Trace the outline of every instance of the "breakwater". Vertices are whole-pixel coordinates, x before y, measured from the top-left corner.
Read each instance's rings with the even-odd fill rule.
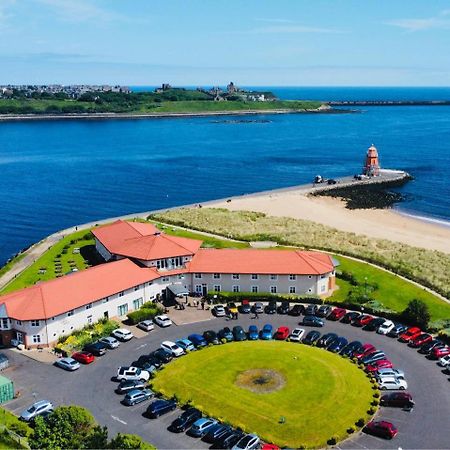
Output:
[[[333,106],[450,106],[450,100],[384,100],[345,100],[343,101],[331,101],[327,102],[328,105]]]

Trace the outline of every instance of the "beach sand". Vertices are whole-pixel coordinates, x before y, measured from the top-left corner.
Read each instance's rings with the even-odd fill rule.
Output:
[[[442,226],[411,217],[403,215],[391,209],[376,210],[370,209],[350,210],[345,208],[345,202],[339,199],[328,197],[311,197],[306,195],[305,189],[293,189],[280,192],[265,193],[233,198],[229,201],[208,202],[208,207],[219,207],[231,210],[245,210],[263,212],[272,216],[284,216],[312,221],[333,227],[340,230],[404,243],[410,245],[450,253],[450,227]]]

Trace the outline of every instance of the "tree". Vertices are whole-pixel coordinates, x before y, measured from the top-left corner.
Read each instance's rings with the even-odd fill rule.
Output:
[[[110,441],[109,446],[110,449],[136,449],[151,450],[155,450],[155,447],[148,443],[142,440],[140,436],[132,434],[126,434],[118,433],[116,437]]]
[[[431,318],[428,306],[423,300],[414,299],[409,302],[407,307],[402,313],[402,317],[405,322],[419,326],[424,329],[426,329]]]
[[[106,426],[103,427],[99,426],[95,426],[92,431],[87,437],[84,444],[84,448],[89,449],[104,449],[108,448],[108,431]]]

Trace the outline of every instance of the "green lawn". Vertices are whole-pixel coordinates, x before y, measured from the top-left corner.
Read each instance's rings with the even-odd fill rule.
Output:
[[[373,398],[372,386],[365,374],[353,364],[339,356],[324,350],[292,343],[275,341],[250,341],[211,347],[192,353],[173,362],[158,373],[152,383],[154,389],[168,396],[176,395],[183,403],[192,400],[192,404],[207,414],[250,432],[255,432],[266,441],[293,448],[324,447],[332,435],[342,439],[346,437],[346,430],[360,418],[366,418],[368,409]],[[235,381],[238,374],[251,369],[271,369],[282,375],[287,383],[281,389],[268,393],[256,393],[237,386]],[[280,423],[280,417],[285,417],[285,423]]]

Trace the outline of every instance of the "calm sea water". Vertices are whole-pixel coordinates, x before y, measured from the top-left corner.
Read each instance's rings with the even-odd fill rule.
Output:
[[[450,165],[450,106],[431,107],[369,107],[359,114],[325,115],[285,115],[245,117],[243,123],[236,123],[233,117],[180,119],[63,121],[0,123],[0,264],[13,254],[54,231],[76,224],[129,213],[162,208],[252,192],[310,182],[317,173],[331,178],[360,172],[367,146],[373,143],[379,148],[382,167],[407,170],[416,178],[400,190],[408,196],[401,208],[414,214],[450,221],[450,188],[448,169]],[[401,96],[393,90],[368,89],[270,88],[283,98],[370,99],[383,98],[450,99],[450,89],[409,89]]]

